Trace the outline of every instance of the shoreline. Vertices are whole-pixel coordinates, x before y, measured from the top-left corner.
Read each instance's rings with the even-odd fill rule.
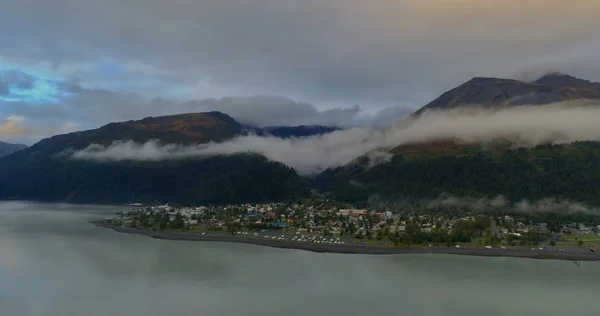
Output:
[[[210,235],[203,235],[199,233],[173,232],[164,232],[130,228],[110,224],[103,220],[96,220],[89,222],[97,227],[110,229],[120,233],[141,235],[155,239],[189,241],[219,242],[238,243],[276,248],[301,250],[319,253],[352,254],[379,255],[420,254],[441,254],[462,255],[486,257],[504,257],[523,258],[543,260],[588,261],[600,261],[600,253],[577,251],[570,252],[564,251],[505,249],[495,248],[491,249],[477,248],[409,248],[385,247],[350,245],[328,245],[282,241],[242,238],[224,235],[220,236]]]

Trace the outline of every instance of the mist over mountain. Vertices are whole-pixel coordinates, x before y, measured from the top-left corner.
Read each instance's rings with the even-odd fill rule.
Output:
[[[336,131],[342,130],[342,128],[337,127],[333,126],[311,125],[301,125],[297,126],[269,126],[261,128],[255,128],[250,131],[259,136],[271,136],[279,138],[295,138],[315,136],[322,135]]]
[[[18,144],[13,144],[0,141],[0,157],[2,157],[24,149],[28,147],[26,145]]]
[[[210,142],[222,142],[242,134],[243,126],[229,116],[219,112],[209,112],[157,117],[149,117],[142,120],[108,124],[98,129],[59,135],[43,140],[28,148],[0,160],[0,199],[55,201],[78,203],[123,203],[142,202],[155,203],[176,202],[190,204],[261,202],[293,199],[303,196],[306,192],[302,179],[290,168],[280,163],[271,161],[259,155],[248,153],[223,156],[174,158],[166,157],[160,161],[146,161],[132,160],[107,163],[72,158],[70,153],[90,147],[107,145],[124,140],[143,143],[152,142],[166,146],[182,146]],[[147,155],[152,154],[146,149],[141,150]]]
[[[537,99],[538,103],[513,105],[501,102],[482,104],[496,91],[513,91],[502,99],[513,101],[518,97],[522,101],[525,94],[529,99],[537,97],[532,91],[577,91],[582,89],[573,87],[556,88],[512,80],[488,78],[475,78],[445,94],[413,114],[386,128],[365,127],[340,130],[325,134],[286,139],[257,134],[241,135],[224,142],[202,144],[179,149],[177,154],[157,143],[142,144],[120,143],[102,147],[93,147],[94,151],[84,150],[78,156],[86,159],[117,160],[123,159],[144,160],[171,157],[205,156],[249,152],[259,153],[272,160],[282,162],[293,167],[302,174],[315,174],[326,169],[345,165],[366,154],[380,160],[390,158],[394,153],[391,149],[411,143],[415,147],[431,148],[430,142],[438,140],[449,140],[460,143],[480,142],[484,143],[499,139],[509,140],[515,146],[532,146],[548,143],[566,143],[583,140],[599,140],[600,128],[595,118],[600,116],[600,100],[584,98],[587,94],[569,94],[561,92],[561,102],[538,104],[543,101],[555,101],[544,97]],[[143,154],[142,149],[152,148],[152,155]],[[458,97],[449,100],[453,94]],[[482,85],[485,89],[475,89]]]

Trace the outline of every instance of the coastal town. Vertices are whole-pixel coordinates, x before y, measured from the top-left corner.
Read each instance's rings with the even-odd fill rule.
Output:
[[[531,214],[491,214],[462,211],[458,214],[410,209],[384,210],[360,209],[320,196],[305,201],[293,203],[276,203],[215,206],[177,207],[166,205],[148,206],[140,204],[128,205],[125,210],[106,220],[110,225],[148,231],[193,234],[203,236],[226,236],[233,238],[293,243],[308,243],[316,245],[346,245],[384,247],[408,247],[417,248],[436,247],[501,248],[562,249],[566,251],[578,249],[593,252],[600,247],[600,225],[592,215],[585,218],[586,222],[577,222],[570,218],[537,218]]]

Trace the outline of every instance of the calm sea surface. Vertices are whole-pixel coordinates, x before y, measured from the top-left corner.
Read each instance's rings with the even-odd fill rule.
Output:
[[[65,316],[126,315],[161,316],[192,315],[433,315],[533,315],[600,315],[600,263],[583,262],[579,268],[570,262],[501,258],[487,258],[435,255],[374,256],[323,254],[246,245],[155,240],[141,236],[120,234],[107,229],[97,228],[86,221],[109,216],[119,208],[25,203],[0,203],[0,316],[42,315]]]

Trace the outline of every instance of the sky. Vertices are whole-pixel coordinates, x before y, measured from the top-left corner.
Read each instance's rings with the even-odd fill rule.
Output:
[[[30,144],[50,135],[102,126],[106,123],[167,114],[212,110],[220,110],[245,123],[260,125],[320,124],[347,127],[384,126],[424,105],[446,91],[476,76],[497,77],[530,80],[549,72],[561,72],[593,81],[600,80],[600,2],[592,0],[404,0],[102,0],[0,0],[0,140]]]

